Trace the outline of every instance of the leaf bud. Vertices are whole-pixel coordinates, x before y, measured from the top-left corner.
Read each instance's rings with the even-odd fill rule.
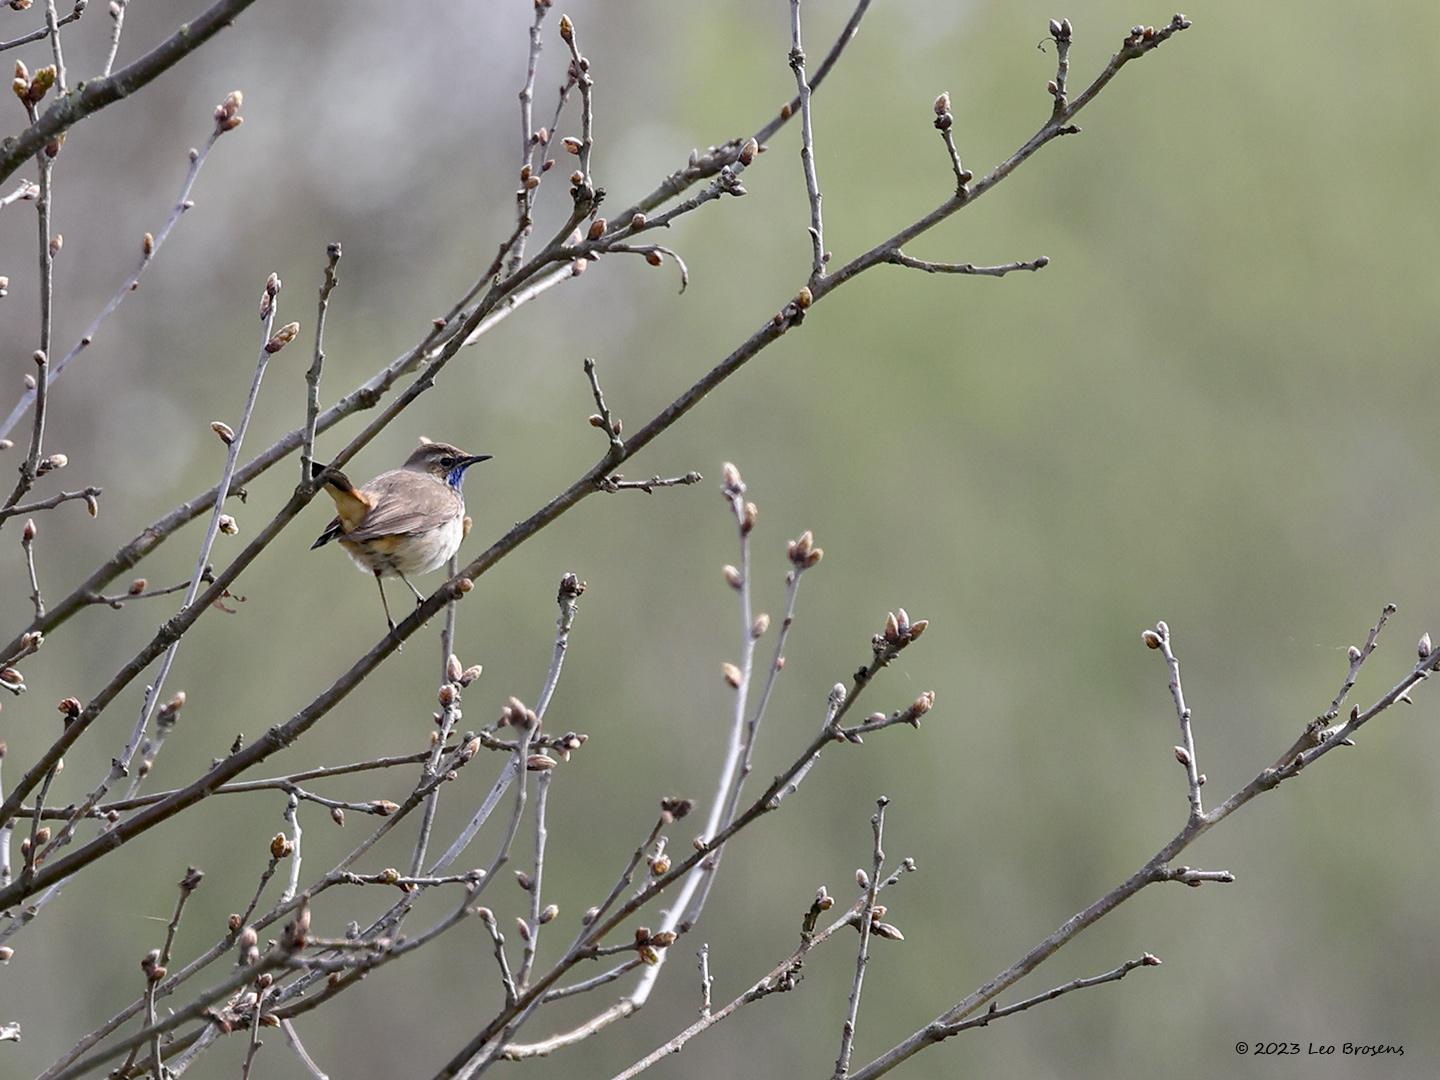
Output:
[[[264,347],[266,353],[273,355],[293,341],[300,331],[300,324],[296,322],[290,322],[281,327],[270,339]]]

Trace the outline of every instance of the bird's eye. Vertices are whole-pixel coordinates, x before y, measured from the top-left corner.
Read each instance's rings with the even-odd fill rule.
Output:
[[[447,456],[442,459],[442,465],[447,468],[450,468],[458,464],[458,459],[453,456]]]

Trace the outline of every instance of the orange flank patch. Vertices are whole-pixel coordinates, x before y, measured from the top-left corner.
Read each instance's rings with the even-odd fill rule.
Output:
[[[368,539],[362,544],[346,540],[343,536],[339,538],[339,542],[348,549],[359,549],[374,555],[387,556],[394,554],[406,538],[399,535],[392,534]]]

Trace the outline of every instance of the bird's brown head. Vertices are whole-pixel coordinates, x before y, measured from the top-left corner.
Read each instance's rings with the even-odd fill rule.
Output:
[[[490,459],[490,454],[471,455],[452,445],[440,442],[427,442],[418,447],[405,462],[404,468],[428,473],[458,489],[461,484],[465,472],[471,465]]]

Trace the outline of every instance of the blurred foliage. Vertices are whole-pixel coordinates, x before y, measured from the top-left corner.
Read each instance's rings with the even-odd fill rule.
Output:
[[[811,736],[830,686],[862,663],[887,608],[904,603],[931,631],[867,692],[868,708],[890,709],[933,687],[939,698],[921,733],[895,729],[829,755],[798,795],[730,851],[702,927],[678,949],[645,1013],[577,1050],[523,1066],[534,1077],[608,1076],[688,1023],[698,1002],[692,950],[708,940],[720,1002],[786,955],[817,884],[847,897],[853,868],[868,862],[872,796],[892,797],[886,849],[921,865],[888,899],[907,942],[873,949],[855,1059],[863,1063],[1003,967],[1139,864],[1183,822],[1185,802],[1164,671],[1137,632],[1163,615],[1175,630],[1212,802],[1244,782],[1330,700],[1346,653],[1391,599],[1401,611],[1356,693],[1366,703],[1410,664],[1410,643],[1433,617],[1438,301],[1432,108],[1434,4],[1317,6],[1207,4],[1190,31],[1121,75],[1067,137],[909,252],[919,257],[992,263],[1049,254],[1050,268],[1001,280],[941,278],[880,267],[825,304],[630,466],[630,476],[702,470],[706,486],[592,498],[486,576],[460,609],[459,654],[487,670],[465,701],[471,724],[539,686],[550,652],[555,581],[568,569],[589,581],[550,724],[593,736],[554,786],[546,884],[563,908],[551,950],[612,878],[667,793],[708,796],[729,709],[718,665],[738,648],[734,601],[718,570],[734,557],[733,530],[714,488],[723,459],[738,462],[760,507],[755,573],[761,609],[781,603],[785,539],[811,527],[828,556],[807,583],[752,790]],[[50,445],[71,459],[62,481],[106,488],[98,522],[68,504],[41,521],[40,574],[55,598],[146,522],[216,479],[223,459],[207,423],[237,413],[254,357],[253,305],[270,270],[285,278],[281,315],[310,327],[327,240],[346,247],[327,332],[326,400],[348,390],[418,338],[487,262],[509,226],[528,3],[258,4],[196,58],[73,132],[57,165],[58,341],[71,342],[132,265],[226,90],[245,90],[247,125],[217,147],[171,245],[54,394]],[[1386,1077],[1427,1075],[1439,1051],[1434,832],[1440,812],[1438,701],[1422,690],[1415,705],[1204,839],[1185,860],[1238,874],[1235,886],[1147,890],[1022,985],[1030,993],[1152,950],[1167,964],[927,1051],[903,1076],[1302,1075],[1301,1066],[1235,1057],[1236,1040],[1405,1044]],[[613,257],[520,313],[463,358],[353,466],[363,476],[396,465],[421,433],[496,455],[470,478],[471,554],[558,491],[602,451],[579,362],[595,355],[612,405],[633,430],[793,296],[809,262],[794,126],[745,174],[749,197],[705,206],[667,237],[690,261],[692,288],[677,297],[672,272]],[[951,178],[929,103],[949,89],[962,156],[977,174],[1018,147],[1049,110],[1043,4],[876,3],[849,54],[814,101],[827,242],[842,260],[944,199]],[[139,991],[138,958],[160,938],[186,864],[208,871],[178,937],[180,959],[208,946],[253,889],[283,798],[217,797],[91,870],[22,935],[0,986],[0,1018],[23,1022],[25,1042],[0,1048],[4,1075],[30,1075]],[[618,210],[707,143],[750,132],[791,93],[786,9],[779,0],[707,6],[570,4],[597,81],[596,174]],[[306,550],[329,512],[313,508],[241,580],[237,615],[208,614],[185,640],[171,682],[191,699],[148,787],[173,786],[304,704],[384,631],[373,588],[334,552]],[[332,1077],[428,1076],[498,999],[488,941],[477,926],[377,974],[300,1032]],[[744,1011],[651,1073],[657,1077],[829,1075],[854,957],[844,940],[814,955],[799,990]],[[155,602],[86,611],[55,635],[0,719],[15,764],[54,737],[54,699],[94,692],[170,611]],[[265,774],[423,746],[437,670],[435,624]],[[33,221],[24,203],[0,213],[4,383],[15,390],[34,344]],[[1073,11],[1072,87],[1086,83],[1134,22],[1163,22],[1171,11],[1105,1]],[[77,799],[104,770],[141,702],[135,685],[70,756],[54,799]],[[248,446],[265,446],[303,417],[303,354],[273,364]],[[138,55],[199,2],[131,5],[120,60]],[[315,873],[339,859],[369,822],[339,830],[311,811],[303,850]],[[251,485],[239,537],[260,527],[297,479],[292,461]],[[29,617],[20,551],[5,540],[0,596],[11,630]],[[159,584],[188,574],[199,530],[173,537],[140,571]],[[66,39],[72,73],[98,65],[109,24],[93,12]],[[467,815],[489,778],[476,767],[442,803],[441,835]],[[807,47],[819,57],[850,6],[807,4]],[[547,117],[563,63],[551,20],[537,99]],[[234,1076],[244,1048],[231,1039],[189,1075]],[[277,1037],[259,1061],[267,1078],[305,1075]],[[335,783],[349,797],[396,797],[413,779]],[[1360,1067],[1341,1057],[1304,1060],[1303,1076],[1354,1076]],[[532,1037],[585,1012],[569,1002],[526,1029]],[[501,881],[486,902],[514,915],[525,896]],[[357,918],[389,901],[368,891],[345,899]],[[375,853],[369,868],[403,863],[407,840]],[[564,184],[550,184],[541,206],[559,215]],[[322,437],[322,457],[359,426]]]

